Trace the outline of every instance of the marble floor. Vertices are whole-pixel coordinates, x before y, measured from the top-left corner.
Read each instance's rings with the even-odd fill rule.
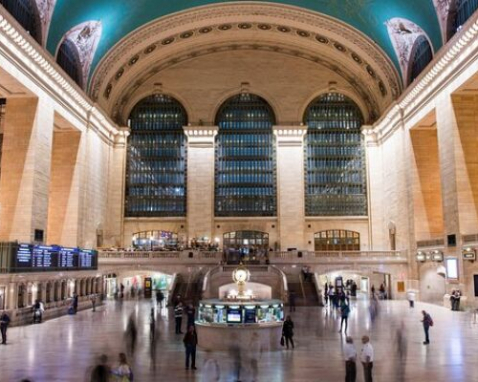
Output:
[[[95,311],[87,311],[26,327],[10,328],[8,332],[8,345],[0,347],[0,382],[20,381],[23,377],[35,382],[69,381],[88,381],[88,374],[98,355],[104,353],[109,356],[112,364],[116,361],[118,352],[125,350],[124,333],[130,313],[136,317],[139,337],[136,349],[130,361],[134,368],[134,381],[211,381],[211,377],[204,375],[202,368],[206,359],[217,359],[220,369],[220,381],[235,381],[234,361],[228,352],[207,353],[198,351],[197,371],[185,370],[182,337],[174,335],[174,321],[171,311],[164,309],[160,312],[159,333],[156,348],[152,348],[149,337],[149,322],[148,315],[151,303],[144,301],[109,302]],[[463,382],[478,381],[478,364],[475,357],[478,352],[478,324],[474,323],[470,313],[450,311],[440,307],[419,303],[411,310],[405,301],[381,301],[378,317],[371,323],[367,301],[355,301],[352,305],[348,334],[352,336],[359,351],[361,335],[368,334],[375,349],[374,381],[404,381]],[[258,361],[259,367],[257,381],[277,382],[288,381],[344,381],[344,365],[342,359],[343,336],[338,333],[338,316],[323,307],[298,308],[292,315],[296,328],[295,333],[296,349],[264,353]],[[435,323],[431,330],[431,345],[423,346],[423,333],[420,321],[422,308],[430,311]],[[396,343],[397,330],[404,324],[407,349],[402,362],[398,355]],[[241,381],[252,381],[250,356],[246,353],[241,356]],[[362,369],[360,364],[357,381],[363,381]]]

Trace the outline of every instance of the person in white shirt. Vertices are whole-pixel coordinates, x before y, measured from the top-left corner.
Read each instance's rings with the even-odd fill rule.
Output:
[[[346,371],[345,382],[356,382],[356,364],[357,352],[355,347],[353,343],[353,339],[350,337],[346,337],[346,343],[344,347],[344,354]]]
[[[373,381],[372,377],[372,373],[374,357],[374,351],[372,345],[370,344],[370,340],[368,336],[363,336],[362,339],[363,346],[361,352],[360,359],[362,363],[364,371],[364,382],[371,382]]]

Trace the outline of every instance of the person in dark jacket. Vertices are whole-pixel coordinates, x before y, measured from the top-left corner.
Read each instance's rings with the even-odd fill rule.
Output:
[[[105,354],[101,355],[99,359],[99,363],[94,367],[91,373],[90,380],[90,382],[106,382],[110,381],[110,378],[111,370],[108,364],[108,358]]]
[[[191,325],[188,330],[184,337],[183,342],[185,346],[186,354],[186,362],[185,366],[186,370],[189,369],[190,360],[191,358],[191,370],[197,370],[195,365],[196,361],[196,347],[198,343],[198,339],[195,327]]]
[[[291,344],[293,349],[295,347],[293,339],[294,332],[293,334],[294,324],[292,320],[291,319],[291,315],[287,316],[286,320],[283,325],[283,331],[282,335],[284,336],[286,344],[287,349],[289,349],[289,343]]]
[[[175,333],[178,334],[182,334],[181,328],[182,324],[183,308],[182,304],[180,301],[176,306],[174,310],[175,322]]]
[[[2,344],[5,345],[7,344],[7,330],[11,320],[10,319],[10,318],[6,311],[4,311],[0,316],[0,328],[2,339]]]

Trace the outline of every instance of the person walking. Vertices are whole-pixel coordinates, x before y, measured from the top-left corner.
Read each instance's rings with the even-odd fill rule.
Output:
[[[357,352],[355,347],[353,343],[353,339],[350,337],[346,337],[346,343],[344,347],[345,367],[346,371],[345,382],[356,382],[356,366]]]
[[[294,332],[293,334],[294,324],[289,314],[283,324],[283,331],[282,335],[284,336],[286,344],[287,349],[289,349],[289,342],[294,350],[295,347],[293,339]]]
[[[370,344],[370,340],[368,336],[362,336],[362,342],[363,346],[361,350],[360,360],[361,360],[363,366],[364,378],[364,382],[373,382],[372,374],[374,355],[374,351],[372,345]]]
[[[6,311],[3,311],[3,312],[0,317],[0,328],[2,339],[2,340],[1,344],[6,345],[7,343],[7,330],[11,320],[10,319],[10,318]]]
[[[118,366],[114,369],[113,369],[112,373],[115,377],[117,382],[128,382],[133,381],[133,374],[132,370],[130,366],[127,362],[127,359],[125,353],[119,353],[119,362]]]
[[[107,355],[103,354],[99,357],[99,361],[98,363],[93,369],[91,372],[90,377],[90,382],[109,382],[110,380],[111,370],[108,364],[108,359]]]
[[[343,325],[345,321],[345,333],[347,333],[348,325],[348,317],[350,313],[350,308],[348,304],[347,304],[345,300],[344,299],[341,303],[340,307],[341,315],[341,321],[339,333],[343,332],[342,331]]]
[[[425,334],[425,340],[422,344],[426,345],[430,344],[429,335],[429,328],[434,325],[433,321],[430,315],[424,309],[422,312],[423,317],[422,321]]]
[[[183,308],[182,302],[179,302],[174,309],[175,323],[175,333],[178,334],[182,334],[181,328],[182,324]]]
[[[189,369],[190,361],[191,359],[191,369],[196,371],[196,347],[198,343],[198,339],[197,334],[195,330],[195,327],[191,325],[188,330],[184,337],[183,342],[185,346],[186,354],[185,367],[187,371]]]
[[[296,296],[295,291],[291,290],[289,292],[289,310],[290,312],[294,312],[296,311],[296,307],[295,302]]]
[[[190,325],[194,326],[195,324],[195,320],[196,310],[191,302],[187,307],[186,309],[187,323],[187,327],[192,326]]]
[[[407,294],[407,298],[409,302],[409,306],[410,308],[414,308],[415,296],[416,298],[415,292],[413,290],[409,290]]]
[[[95,312],[96,310],[96,305],[97,299],[96,295],[92,295],[91,298],[92,307],[92,311]]]

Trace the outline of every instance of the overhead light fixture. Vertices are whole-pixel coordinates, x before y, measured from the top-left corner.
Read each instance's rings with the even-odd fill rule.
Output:
[[[416,260],[419,262],[425,262],[427,258],[426,253],[421,251],[420,251],[416,253]]]
[[[431,254],[432,260],[438,262],[442,262],[443,260],[443,254],[442,252],[438,250],[433,250]]]
[[[463,249],[462,254],[463,260],[471,261],[475,261],[476,259],[476,250],[472,248],[468,247],[468,248]]]

